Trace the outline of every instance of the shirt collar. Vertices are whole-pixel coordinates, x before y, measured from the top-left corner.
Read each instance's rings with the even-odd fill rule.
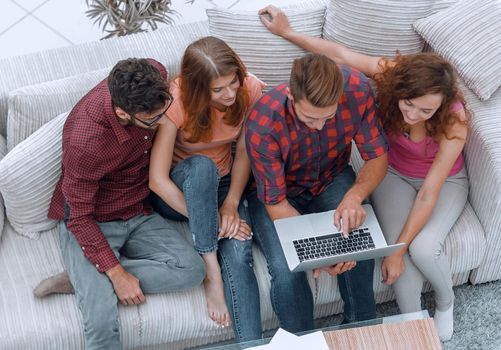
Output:
[[[300,120],[298,119],[293,106],[293,101],[291,98],[287,97],[287,103],[286,101],[287,110],[287,114],[290,115],[291,118],[297,130],[300,130],[304,128],[305,127],[304,123],[300,122]]]

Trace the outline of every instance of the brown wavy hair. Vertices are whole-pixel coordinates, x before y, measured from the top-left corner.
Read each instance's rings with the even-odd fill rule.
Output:
[[[328,107],[337,104],[343,93],[344,84],[342,74],[339,68],[335,62],[325,56],[318,54],[309,53],[300,58],[294,59],[290,76],[290,87],[291,93],[295,101],[305,99],[315,107]]]
[[[232,74],[236,74],[240,83],[240,88],[238,89],[235,103],[228,108],[224,116],[224,121],[227,125],[236,126],[242,121],[250,104],[249,93],[243,84],[247,73],[246,67],[236,53],[222,40],[209,36],[200,39],[190,44],[185,51],[181,64],[180,83],[181,98],[187,118],[184,128],[189,134],[187,141],[192,143],[201,142],[208,142],[212,138],[213,128],[210,112],[211,108],[210,85],[214,79]]]
[[[452,65],[435,53],[419,53],[407,55],[397,55],[393,63],[385,59],[379,61],[382,72],[373,76],[377,86],[377,95],[379,114],[382,120],[385,131],[390,133],[401,134],[405,129],[405,123],[398,105],[399,100],[416,98],[428,94],[434,94],[439,93],[443,95],[442,103],[432,117],[425,122],[426,129],[429,136],[434,137],[443,135],[449,139],[447,134],[450,126],[457,122],[466,124],[466,121],[461,121],[456,113],[449,112],[451,106],[456,100],[464,104],[467,117],[471,114],[467,108],[464,97],[458,86],[456,73]]]

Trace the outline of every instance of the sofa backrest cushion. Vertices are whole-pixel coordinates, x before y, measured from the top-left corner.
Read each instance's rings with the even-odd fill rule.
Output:
[[[24,87],[13,91],[9,96],[8,107],[7,146],[9,151],[43,125],[65,111],[71,110],[76,103],[90,90],[108,75],[111,68],[107,68],[53,81]]]
[[[306,52],[295,45],[268,31],[262,23],[256,11],[237,11],[215,8],[206,10],[209,21],[210,34],[223,40],[238,53],[250,72],[269,85],[265,90],[289,80],[292,63],[293,59],[301,56]],[[299,4],[282,9],[288,14],[290,25],[297,31],[317,37],[321,36],[326,11],[325,1],[306,1]]]
[[[19,234],[36,239],[40,232],[54,228],[57,222],[47,218],[48,210],[54,189],[61,172],[62,131],[68,112],[58,116],[43,126],[9,152],[0,162],[0,192],[4,199],[7,217],[11,225]]]
[[[418,0],[412,1],[390,0],[331,0],[327,10],[323,33],[325,39],[332,40],[349,47],[358,52],[370,55],[391,57],[395,56],[396,50],[403,54],[417,53],[422,51],[424,43],[418,34],[413,31],[412,24],[415,20],[427,16],[435,0]]]
[[[4,223],[5,217],[5,209],[2,195],[0,194],[0,240],[3,230]],[[1,135],[0,136],[0,161],[3,159],[7,152],[6,142],[5,138]]]
[[[8,95],[11,91],[23,86],[31,85],[63,78],[112,66],[119,60],[131,57],[150,57],[156,59],[167,67],[171,77],[178,72],[180,59],[187,45],[196,39],[209,34],[207,21],[172,26],[168,26],[154,31],[97,41],[15,57],[0,59],[0,134],[6,135],[7,105]]]
[[[433,3],[432,9],[430,15],[433,14],[434,14],[447,8],[457,3],[462,0],[435,0],[434,5]]]
[[[451,62],[468,86],[483,101],[487,100],[501,85],[501,5],[499,1],[471,0],[460,2],[431,16],[419,20],[414,23],[414,28],[427,42],[433,50]]]

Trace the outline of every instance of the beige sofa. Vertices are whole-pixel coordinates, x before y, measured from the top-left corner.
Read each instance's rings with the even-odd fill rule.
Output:
[[[191,41],[210,34],[222,37],[239,52],[251,71],[270,85],[286,80],[291,59],[300,55],[302,51],[266,32],[259,23],[255,14],[237,14],[221,10],[210,10],[209,21],[166,28],[152,32],[95,42],[0,60],[0,263],[0,349],[83,349],[83,334],[80,314],[73,295],[59,295],[37,300],[32,295],[32,290],[39,281],[64,269],[54,223],[46,218],[49,199],[60,172],[61,132],[67,112],[86,92],[105,76],[117,60],[129,57],[153,57],[166,65],[172,77],[177,72],[183,51]],[[501,128],[501,92],[497,78],[486,88],[466,71],[460,74],[469,86],[464,85],[464,91],[474,115],[465,153],[471,188],[468,204],[446,240],[445,249],[451,261],[455,285],[471,282],[480,283],[501,278]],[[412,8],[395,0],[388,0],[390,7],[380,8],[381,1],[364,0],[373,7],[359,8],[361,1],[335,0],[326,8],[326,1],[311,1],[287,10],[294,27],[310,34],[338,40],[362,52],[391,55],[398,49],[405,54],[423,50],[423,40],[414,30],[421,31],[436,51],[443,50],[444,34],[434,27],[434,22],[466,12],[453,1],[416,0]],[[124,348],[183,349],[233,338],[231,330],[218,329],[207,316],[203,288],[198,287],[187,292],[148,296],[145,305],[120,308],[120,324]],[[322,274],[318,280],[308,278],[315,297],[315,318],[340,313],[342,306],[335,279]],[[255,248],[255,271],[258,277],[264,330],[277,327],[277,320],[273,313],[269,299],[269,278],[262,254]],[[374,286],[378,303],[393,299],[392,289],[382,284],[379,269],[375,269]],[[462,61],[454,61],[454,53],[443,52],[454,64],[461,65]],[[360,158],[354,153],[352,160],[356,169],[361,165]],[[486,7],[478,16],[485,17],[494,10]],[[451,12],[434,18],[431,13],[441,10]],[[488,58],[491,64],[500,64],[499,59]],[[179,228],[187,233],[187,226],[179,223]],[[501,38],[501,30],[497,24],[495,29]]]

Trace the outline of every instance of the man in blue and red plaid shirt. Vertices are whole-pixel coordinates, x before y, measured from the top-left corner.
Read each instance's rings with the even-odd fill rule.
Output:
[[[283,328],[294,333],[313,328],[313,297],[304,272],[291,272],[288,267],[272,220],[304,214],[337,209],[332,222],[345,235],[362,224],[366,214],[361,204],[384,178],[387,170],[387,145],[380,122],[377,117],[374,97],[367,78],[361,73],[346,66],[339,66],[325,56],[314,54],[309,54],[294,61],[290,82],[276,87],[262,97],[253,107],[245,126],[247,148],[256,184],[255,189],[248,194],[249,210],[252,217],[254,237],[265,255],[271,276],[271,294],[272,304]],[[346,262],[321,269],[333,275],[337,275],[339,287],[344,304],[344,323],[369,319],[376,317],[372,285],[373,281],[374,260],[357,262]],[[349,163],[353,140],[366,163],[356,177]],[[320,270],[314,270],[314,276],[318,277]]]

